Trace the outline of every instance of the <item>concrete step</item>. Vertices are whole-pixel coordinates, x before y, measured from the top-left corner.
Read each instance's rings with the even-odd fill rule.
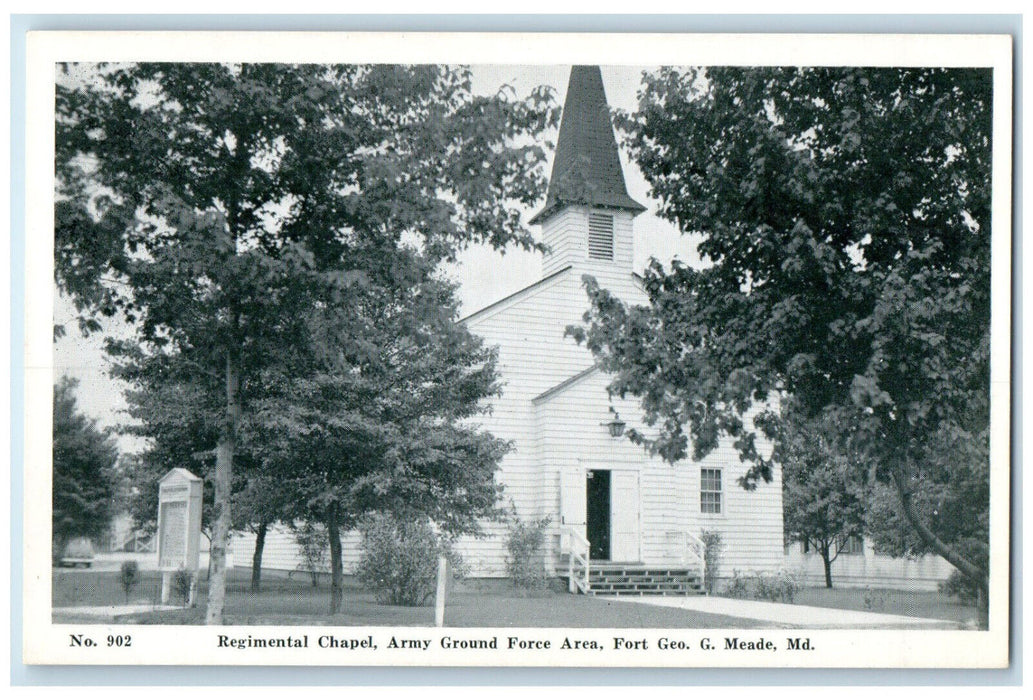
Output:
[[[633,595],[637,596],[650,595],[666,596],[679,595],[702,595],[702,583],[698,569],[683,567],[662,567],[623,563],[594,563],[590,564],[588,582],[589,594],[622,596]],[[583,575],[583,568],[575,568],[575,574],[580,579]]]
[[[680,589],[701,588],[699,582],[691,581],[649,582],[623,582],[601,581],[590,581],[589,585],[594,588],[600,589],[604,587],[615,588],[638,589],[646,590],[651,589],[680,588]]]
[[[699,582],[698,578],[670,578],[660,579],[649,577],[593,577],[589,578],[589,583],[602,583],[635,584],[660,585],[676,583],[686,584]]]

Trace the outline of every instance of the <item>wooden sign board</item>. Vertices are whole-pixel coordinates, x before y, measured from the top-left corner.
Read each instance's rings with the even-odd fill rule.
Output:
[[[158,529],[158,566],[163,571],[174,571],[182,568],[195,573],[199,567],[199,556],[202,498],[202,480],[187,470],[177,468],[169,471],[159,482]]]

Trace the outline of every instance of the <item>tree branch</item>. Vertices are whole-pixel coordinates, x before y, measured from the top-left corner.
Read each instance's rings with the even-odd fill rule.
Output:
[[[903,466],[899,466],[893,472],[894,481],[903,509],[905,517],[926,544],[935,552],[941,556],[958,569],[963,575],[979,585],[985,591],[988,587],[988,573],[963,557],[955,550],[938,538],[934,532],[924,523],[915,508],[911,491],[907,486],[907,475]]]

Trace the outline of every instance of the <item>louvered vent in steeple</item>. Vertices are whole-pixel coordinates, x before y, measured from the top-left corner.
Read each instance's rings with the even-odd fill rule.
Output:
[[[612,214],[597,212],[589,212],[588,241],[589,258],[601,260],[613,260],[614,254],[614,222]]]

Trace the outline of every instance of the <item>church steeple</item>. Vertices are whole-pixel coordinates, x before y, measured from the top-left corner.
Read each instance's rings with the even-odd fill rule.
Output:
[[[646,209],[628,195],[619,157],[599,66],[572,66],[563,111],[555,156],[544,209],[531,219],[530,224],[542,223],[569,204],[627,211],[634,215]]]
[[[542,274],[547,275],[569,266],[575,267],[575,275],[590,274],[601,280],[614,274],[615,283],[631,280],[634,247],[632,220],[645,208],[628,195],[599,66],[574,66],[571,71],[545,207],[530,222],[542,224],[542,241],[549,248],[543,259]]]

